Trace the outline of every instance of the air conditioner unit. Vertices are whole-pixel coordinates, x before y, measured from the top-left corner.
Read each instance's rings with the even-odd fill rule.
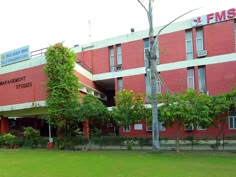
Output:
[[[207,56],[207,50],[199,50],[201,51],[197,51],[197,57],[203,57]]]
[[[122,64],[118,64],[120,65],[117,65],[116,70],[118,71],[122,70]]]
[[[194,128],[193,124],[187,125],[188,124],[184,125],[184,130],[187,131],[193,131],[194,129]]]
[[[152,132],[152,126],[146,126],[146,131],[150,132],[151,130]]]

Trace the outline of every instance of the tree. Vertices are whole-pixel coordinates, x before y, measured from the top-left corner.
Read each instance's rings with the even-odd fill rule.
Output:
[[[78,120],[83,122],[86,121],[89,127],[88,126],[89,130],[91,126],[92,126],[94,130],[98,130],[97,124],[100,125],[106,120],[109,119],[109,111],[108,111],[106,106],[98,99],[92,95],[90,94],[86,94],[82,99],[82,103],[79,109],[78,114],[79,119]],[[89,137],[90,135],[88,134],[87,136]]]
[[[79,114],[78,112],[79,121],[84,121],[88,119],[90,120],[94,120],[98,119],[101,123],[109,117],[109,113],[106,106],[98,99],[92,95],[90,94],[86,94],[82,99],[82,103],[79,109]]]
[[[216,140],[218,140],[221,135],[222,134],[225,127],[226,126],[227,118],[223,116],[228,110],[230,107],[230,103],[231,105],[230,99],[227,98],[228,93],[225,94],[217,95],[216,95],[212,97],[212,100],[210,108],[211,112],[211,116],[217,120],[222,123],[222,126],[221,126],[219,131],[217,135],[216,136]],[[217,122],[215,121],[211,124],[213,125],[217,127],[219,126],[214,124]]]
[[[146,110],[144,104],[144,95],[140,94],[140,93],[136,95],[134,93],[132,90],[128,90],[122,89],[124,90],[119,91],[116,96],[115,98],[116,102],[116,106],[113,110],[112,112],[112,116],[115,121],[118,125],[127,126],[136,123],[145,118],[146,114]]]
[[[160,118],[161,116],[162,120],[167,124],[165,125],[170,125],[177,124],[176,137],[176,150],[178,153],[180,149],[179,144],[180,137],[180,133],[181,127],[182,129],[184,125],[191,125],[195,126],[200,125],[204,127],[208,126],[213,122],[214,118],[210,108],[211,104],[211,97],[203,93],[197,93],[196,91],[192,90],[187,90],[182,94],[172,94],[168,93],[160,95],[158,95],[159,100],[164,104],[159,108]]]
[[[68,48],[64,47],[62,43],[58,43],[49,47],[45,54],[47,63],[45,66],[44,71],[48,77],[48,81],[46,82],[47,88],[47,99],[46,101],[48,109],[48,116],[49,114],[48,120],[51,123],[69,130],[71,125],[76,122],[76,116],[75,111],[78,110],[79,104],[78,100],[79,98],[79,85],[78,78],[73,74],[76,57],[75,53]]]

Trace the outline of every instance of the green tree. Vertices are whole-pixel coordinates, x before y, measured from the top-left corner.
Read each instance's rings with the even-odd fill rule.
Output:
[[[213,125],[216,127],[218,127],[217,121],[222,123],[222,127],[221,125],[219,131],[216,136],[216,140],[218,140],[221,135],[222,134],[224,129],[226,125],[227,119],[224,115],[228,110],[230,107],[231,102],[230,99],[227,98],[228,93],[225,94],[217,95],[216,95],[212,97],[212,100],[210,108],[211,114],[212,117],[215,118],[215,121],[212,122],[212,126]]]
[[[108,111],[106,106],[98,99],[92,95],[90,94],[86,94],[82,99],[82,103],[79,109],[78,115],[79,119],[79,121],[87,121],[89,126],[89,129],[94,132],[96,131],[96,133],[101,132],[100,127],[104,122],[106,120],[109,118],[109,111]]]
[[[60,127],[64,127],[65,129],[69,130],[71,125],[75,122],[77,117],[75,113],[79,106],[79,101],[78,103],[79,95],[79,85],[78,78],[74,74],[74,67],[76,59],[75,53],[68,48],[64,47],[62,43],[58,43],[49,47],[45,54],[47,63],[45,66],[44,71],[48,77],[47,86],[47,99],[46,101],[48,108],[49,119],[50,123],[54,124]]]
[[[213,121],[214,118],[211,113],[210,109],[211,101],[211,97],[203,93],[196,93],[196,91],[192,90],[187,90],[182,94],[172,94],[168,93],[160,95],[158,95],[160,102],[164,104],[159,108],[159,112],[161,119],[161,121],[165,121],[166,125],[170,125],[177,124],[176,135],[176,150],[178,153],[180,149],[179,145],[181,127],[182,128],[186,125],[191,125],[195,126],[200,125],[206,127],[210,125]]]
[[[116,106],[113,110],[112,112],[112,116],[116,123],[119,125],[125,126],[136,123],[138,122],[146,117],[147,110],[145,109],[144,102],[144,95],[140,94],[135,95],[133,91],[131,90],[129,91],[124,89],[117,93],[117,94],[115,98],[116,102]]]

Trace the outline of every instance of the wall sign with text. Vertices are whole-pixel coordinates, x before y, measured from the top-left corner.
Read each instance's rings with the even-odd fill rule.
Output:
[[[218,12],[208,14],[203,16],[197,17],[192,19],[192,26],[194,27],[206,25],[215,23],[222,22],[228,20],[234,19],[236,16],[236,8],[230,8],[232,9],[225,10]]]

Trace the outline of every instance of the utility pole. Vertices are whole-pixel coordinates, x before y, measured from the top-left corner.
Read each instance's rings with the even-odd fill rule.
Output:
[[[157,91],[157,87],[156,83],[158,75],[157,67],[156,66],[157,62],[157,58],[156,53],[159,57],[159,36],[161,32],[161,31],[174,22],[178,19],[187,14],[200,8],[198,8],[191,10],[179,16],[170,22],[158,31],[158,33],[155,40],[154,34],[153,21],[153,4],[155,0],[149,0],[148,6],[148,10],[143,3],[143,0],[137,0],[144,9],[146,11],[148,19],[149,27],[149,33],[150,47],[150,51],[148,55],[149,67],[151,74],[151,90],[152,110],[152,149],[155,151],[160,150],[159,133],[158,109]]]
[[[155,46],[155,42],[153,24],[153,15],[152,10],[153,12],[153,6],[154,0],[149,0],[148,9],[147,9],[141,1],[142,0],[137,0],[142,6],[145,10],[147,14],[148,18],[149,28],[149,33],[150,47],[150,51],[148,55],[149,66],[151,74],[151,83],[152,111],[152,148],[154,151],[160,149],[159,134],[158,118],[157,99],[156,94],[157,90],[156,86],[157,76],[157,70],[156,63],[157,59],[156,55],[157,51],[157,46]]]

